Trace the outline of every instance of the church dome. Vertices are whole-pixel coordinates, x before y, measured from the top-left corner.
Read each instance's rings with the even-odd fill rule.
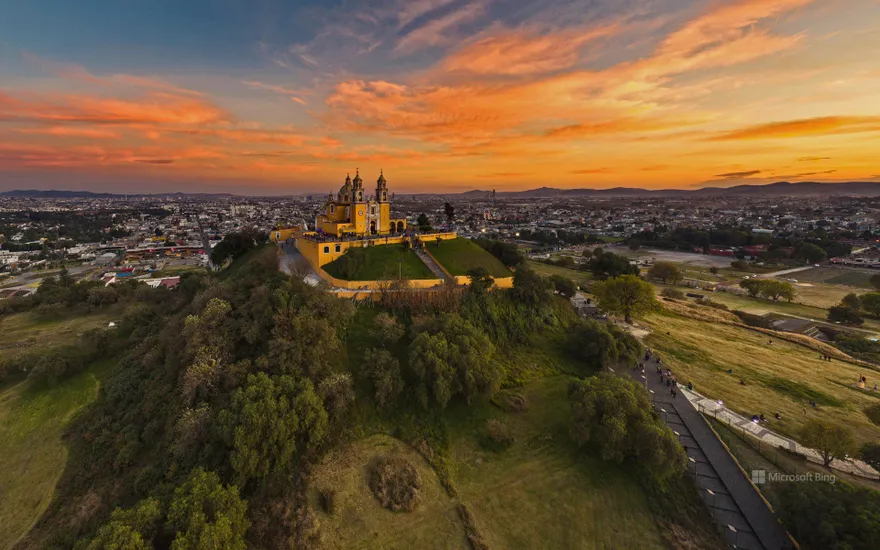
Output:
[[[352,186],[352,182],[351,177],[347,175],[344,185],[340,188],[339,193],[340,197],[347,195],[351,193]]]

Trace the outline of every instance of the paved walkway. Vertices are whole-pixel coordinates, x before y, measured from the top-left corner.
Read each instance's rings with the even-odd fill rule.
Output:
[[[638,370],[628,370],[629,375],[645,386],[651,394],[653,406],[676,435],[688,454],[688,469],[694,476],[700,495],[719,527],[726,541],[736,548],[751,550],[777,550],[793,548],[793,544],[776,517],[701,415],[690,401],[680,395],[674,398],[669,394],[669,389],[656,373],[656,360],[652,359],[647,363],[645,376]]]
[[[753,278],[765,279],[768,278],[777,278],[781,276],[808,270],[813,269],[815,266],[811,264],[807,266],[787,269],[769,273],[755,275]]]
[[[825,464],[819,452],[811,448],[806,447],[791,439],[776,433],[728,409],[716,401],[707,398],[695,392],[682,388],[681,393],[701,412],[711,415],[719,420],[743,430],[758,439],[775,447],[781,447],[806,456],[809,461],[819,464]],[[851,474],[876,480],[880,478],[880,472],[864,462],[855,459],[845,460],[834,459],[831,464],[831,468]]]
[[[446,280],[448,277],[436,262],[422,249],[417,247],[412,249],[419,258],[429,269],[436,277],[442,280]]]

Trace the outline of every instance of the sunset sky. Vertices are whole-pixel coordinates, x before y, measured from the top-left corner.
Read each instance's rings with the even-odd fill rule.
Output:
[[[540,187],[607,187],[690,188],[781,181],[880,181],[880,0],[303,0],[0,0],[0,190],[32,188],[133,192],[186,191],[279,194],[334,191],[356,167],[371,186],[382,168],[393,192],[456,192],[475,189],[513,190]]]

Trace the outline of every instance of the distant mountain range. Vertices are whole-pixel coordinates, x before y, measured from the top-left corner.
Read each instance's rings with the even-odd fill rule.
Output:
[[[761,197],[790,196],[802,197],[813,196],[851,196],[880,197],[880,182],[854,182],[832,183],[806,182],[778,182],[773,184],[757,185],[739,185],[725,188],[709,187],[691,190],[671,189],[654,190],[620,187],[608,189],[561,189],[545,187],[522,191],[507,191],[497,192],[496,196],[503,198],[580,198],[599,197],[603,198],[624,197],[724,197],[747,196]],[[134,197],[173,197],[178,196],[201,197],[227,197],[235,195],[224,193],[191,193],[129,194],[97,193],[85,191],[41,190],[14,190],[0,193],[0,197],[37,198],[95,198]],[[473,190],[458,194],[461,198],[476,199],[490,199],[493,191],[481,190]],[[313,193],[310,195],[319,196],[323,193]],[[447,196],[453,194],[441,194]]]
[[[778,182],[773,184],[757,185],[740,185],[726,188],[708,187],[692,190],[669,189],[655,190],[622,187],[607,189],[559,189],[546,187],[530,190],[511,192],[497,192],[496,196],[506,198],[540,198],[621,197],[675,197],[679,196],[704,197],[753,196],[757,197],[792,196],[831,196],[829,195],[880,197],[880,182],[856,182],[834,183],[802,182]],[[490,199],[493,191],[474,190],[460,194],[464,197],[476,199]]]

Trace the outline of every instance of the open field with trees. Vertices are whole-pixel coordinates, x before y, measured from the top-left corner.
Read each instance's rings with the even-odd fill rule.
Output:
[[[439,243],[429,241],[424,244],[438,262],[454,276],[465,276],[470,269],[482,267],[486,269],[492,277],[500,278],[511,276],[511,272],[494,256],[469,239],[463,238],[458,238],[450,240],[444,240]]]
[[[880,392],[865,392],[855,387],[860,376],[867,376],[869,387],[880,382],[880,371],[855,365],[838,360],[823,361],[818,352],[800,345],[776,339],[769,345],[770,336],[743,327],[710,323],[667,313],[648,316],[647,323],[653,331],[646,341],[673,371],[682,384],[693,383],[695,390],[710,398],[723,400],[726,406],[748,417],[763,413],[770,421],[767,427],[800,440],[805,420],[820,419],[850,429],[858,443],[880,439],[880,426],[864,412],[880,402]],[[810,399],[819,404],[815,409],[809,405]],[[772,419],[776,412],[781,413],[781,420]]]
[[[593,279],[590,272],[556,266],[531,260],[526,262],[527,266],[543,276],[548,277],[555,275],[563,276],[572,280],[579,286],[584,287],[588,285]]]
[[[436,277],[411,249],[407,249],[400,245],[382,245],[362,248],[350,248],[338,259],[321,267],[332,276],[344,280],[361,281],[397,279],[399,275],[407,279],[432,279]]]
[[[0,485],[3,497],[0,501],[0,548],[9,548],[26,533],[48,507],[68,457],[67,445],[63,442],[63,432],[76,413],[97,397],[100,377],[110,364],[106,360],[53,388],[39,387],[27,380],[0,392]]]

